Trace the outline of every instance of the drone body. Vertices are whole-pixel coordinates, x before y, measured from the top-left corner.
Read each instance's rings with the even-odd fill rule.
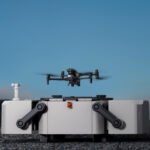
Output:
[[[96,80],[102,80],[106,78],[107,77],[100,77],[98,69],[95,70],[95,72],[79,72],[75,69],[73,68],[69,68],[66,70],[67,74],[65,74],[65,71],[62,71],[60,75],[56,75],[48,73],[46,75],[46,80],[48,85],[49,83],[49,81],[52,80],[64,81],[68,81],[68,85],[71,85],[72,87],[76,85],[76,86],[80,86],[80,81],[84,79],[89,79],[90,83],[94,82],[93,81],[93,77],[95,77]]]

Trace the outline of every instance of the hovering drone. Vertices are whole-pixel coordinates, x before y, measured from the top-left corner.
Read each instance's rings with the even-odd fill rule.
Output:
[[[46,75],[46,80],[48,85],[49,83],[49,81],[52,80],[64,81],[68,81],[68,85],[71,85],[72,87],[76,85],[76,86],[80,86],[80,81],[84,79],[89,79],[90,83],[94,82],[93,81],[93,77],[95,77],[96,80],[102,80],[108,78],[106,77],[100,77],[98,69],[95,70],[95,72],[79,72],[73,68],[68,68],[67,71],[66,69],[67,73],[66,75],[65,72],[66,71],[62,71],[60,75],[50,74],[52,73],[43,74]]]

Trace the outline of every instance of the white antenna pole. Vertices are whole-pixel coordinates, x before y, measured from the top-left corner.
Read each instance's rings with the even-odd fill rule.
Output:
[[[13,87],[14,91],[14,95],[13,100],[20,100],[19,95],[19,90],[20,84],[18,83],[12,83],[11,86]]]

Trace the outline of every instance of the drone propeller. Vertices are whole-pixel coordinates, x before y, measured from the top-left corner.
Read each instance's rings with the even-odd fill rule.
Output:
[[[78,74],[81,76],[85,76],[83,75],[92,76],[96,76],[94,77],[99,78],[100,74],[99,76],[99,70],[97,69],[96,68],[95,72],[88,71],[86,72],[82,72]]]
[[[58,75],[50,73],[39,73],[37,74],[47,76],[54,77],[58,77]]]
[[[51,77],[57,77],[58,75],[48,73],[47,75],[46,73],[46,78],[47,86],[49,83],[49,79],[50,81]]]
[[[95,79],[98,80],[105,80],[111,77],[103,76]]]
[[[58,75],[50,73],[39,73],[37,74],[46,76],[46,80],[47,86],[49,83],[49,79],[50,81],[51,77],[58,77]]]

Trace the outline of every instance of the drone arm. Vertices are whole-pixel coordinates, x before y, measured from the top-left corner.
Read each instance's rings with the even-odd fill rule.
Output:
[[[86,72],[84,73],[79,73],[80,76],[88,76],[90,74],[94,75],[93,74],[92,72]]]
[[[89,77],[81,77],[80,80],[85,79],[89,79]]]

